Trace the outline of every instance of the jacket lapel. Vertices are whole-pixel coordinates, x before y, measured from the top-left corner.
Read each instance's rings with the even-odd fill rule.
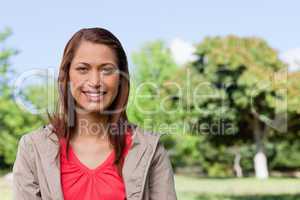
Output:
[[[155,150],[159,137],[154,140],[146,140],[144,134],[148,134],[143,132],[143,130],[138,127],[133,129],[133,140],[131,148],[128,153],[125,159],[123,168],[122,173],[123,171],[123,177],[125,185],[127,197],[128,200],[134,200],[134,199],[138,200],[142,199],[142,196],[147,173],[148,173],[149,164],[151,160]]]
[[[51,194],[54,198],[52,199],[59,200],[63,200],[63,195],[61,185],[60,169],[59,148],[59,142],[57,136],[52,132],[51,125],[47,125],[45,129],[47,135],[49,139],[48,141],[47,139],[47,144],[46,150],[47,148],[46,157],[46,162],[43,163],[46,176],[46,177]]]
[[[131,175],[140,160],[141,157],[146,150],[147,149],[147,145],[142,145],[139,136],[137,132],[138,130],[135,128],[133,131],[133,135],[132,144],[127,156],[126,157],[124,163],[123,169],[122,171],[124,176],[127,175]]]

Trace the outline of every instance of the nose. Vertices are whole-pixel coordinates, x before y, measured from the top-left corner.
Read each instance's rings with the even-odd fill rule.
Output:
[[[100,73],[97,71],[93,71],[88,78],[88,81],[90,85],[94,87],[98,87],[100,85],[101,81]]]

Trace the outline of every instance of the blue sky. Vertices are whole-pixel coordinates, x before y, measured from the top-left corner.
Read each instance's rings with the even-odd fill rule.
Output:
[[[189,42],[198,43],[206,36],[233,34],[244,36],[259,36],[267,40],[269,44],[281,52],[300,47],[300,28],[299,24],[300,16],[300,1],[293,0],[275,1],[260,0],[242,1],[218,1],[214,0],[198,1],[160,1],[156,0],[148,1],[76,1],[24,1],[8,0],[1,2],[0,23],[0,30],[7,26],[12,28],[13,34],[5,44],[20,50],[20,54],[12,59],[13,68],[20,72],[33,68],[54,67],[59,65],[63,49],[70,36],[81,28],[98,26],[109,29],[121,40],[130,60],[130,54],[141,47],[145,42],[157,39],[163,39],[168,42],[175,38],[180,38]]]

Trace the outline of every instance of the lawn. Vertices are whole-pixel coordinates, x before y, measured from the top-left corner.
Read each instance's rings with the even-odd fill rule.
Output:
[[[2,175],[0,178],[0,200],[11,200],[12,198],[11,193],[11,189],[10,187],[6,182],[3,177]]]
[[[178,194],[178,199],[181,200],[296,200],[300,199],[300,179],[284,178],[271,178],[267,180],[260,181],[253,178],[249,178],[237,179],[233,178],[227,179],[211,179],[207,178],[203,179],[197,179],[185,176],[177,175],[175,178],[176,186],[176,190]],[[0,200],[11,200],[11,191],[9,185],[5,181],[3,177],[0,177]]]
[[[176,186],[176,190],[178,194],[178,199],[181,200],[249,200],[296,200],[300,199],[300,179],[286,178],[271,178],[267,180],[258,180],[254,178],[244,178],[240,179],[236,178],[220,179],[211,179],[207,178],[203,179],[197,179],[189,177],[181,176],[177,175],[175,178]]]

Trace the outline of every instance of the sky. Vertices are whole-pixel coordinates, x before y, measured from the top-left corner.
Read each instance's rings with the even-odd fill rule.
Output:
[[[299,24],[300,16],[300,1],[292,0],[279,1],[263,0],[239,1],[235,0],[218,1],[214,0],[182,1],[170,0],[160,1],[156,0],[146,1],[73,1],[52,0],[48,1],[25,1],[7,0],[1,2],[0,23],[0,31],[5,27],[10,27],[14,34],[6,41],[5,45],[20,50],[19,54],[11,59],[12,67],[19,73],[36,68],[59,67],[64,46],[72,35],[81,28],[92,27],[105,27],[118,37],[126,50],[129,60],[130,67],[132,68],[131,54],[147,42],[161,38],[171,45],[173,41],[186,44],[194,44],[199,43],[207,36],[234,34],[241,36],[257,36],[263,38],[281,54],[288,58],[293,59],[293,55],[300,56],[300,28]],[[292,57],[288,52],[292,52]]]

